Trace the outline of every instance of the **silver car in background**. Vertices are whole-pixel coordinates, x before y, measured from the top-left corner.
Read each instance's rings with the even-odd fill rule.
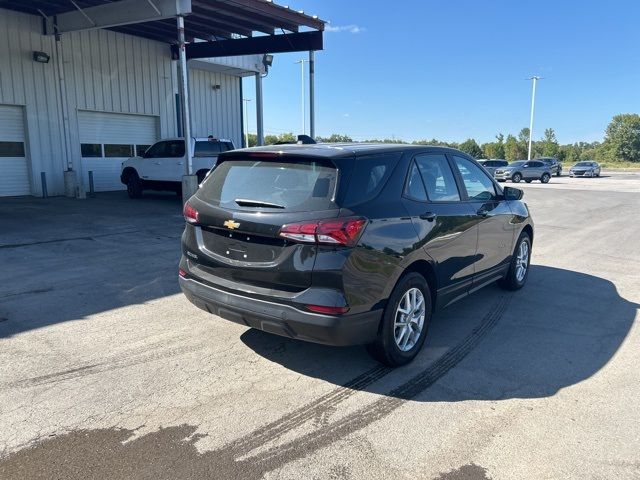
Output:
[[[523,180],[528,183],[532,182],[534,180],[540,180],[541,183],[548,183],[551,177],[551,171],[548,165],[539,160],[531,160],[529,161],[523,160],[511,162],[507,167],[500,167],[495,170],[494,178],[499,181],[503,181],[510,180],[514,183],[518,183]]]
[[[496,169],[502,167],[508,166],[508,161],[501,159],[483,159],[477,161],[488,171],[490,175],[494,175]]]
[[[575,165],[570,168],[569,173],[569,177],[599,177],[601,173],[601,167],[599,163],[594,161],[581,161]]]

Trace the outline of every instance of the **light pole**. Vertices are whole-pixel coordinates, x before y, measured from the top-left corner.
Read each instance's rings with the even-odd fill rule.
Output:
[[[248,103],[252,100],[243,98],[244,107],[245,133],[245,148],[249,148],[249,142],[248,121]]]
[[[305,77],[304,72],[305,68],[304,65],[310,61],[308,60],[302,59],[294,63],[301,64],[301,100],[302,132],[300,132],[304,135],[306,130],[305,113]]]
[[[543,77],[536,76],[534,75],[526,80],[532,80],[532,94],[531,107],[530,126],[529,131],[528,154],[528,160],[531,160],[532,148],[533,131],[534,117],[535,101],[536,87],[537,81],[542,79]]]

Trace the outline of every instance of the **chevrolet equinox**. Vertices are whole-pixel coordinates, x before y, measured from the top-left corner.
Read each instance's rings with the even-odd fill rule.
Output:
[[[292,338],[332,345],[366,344],[370,353],[382,363],[396,367],[413,359],[423,346],[433,312],[495,281],[508,290],[520,289],[527,280],[534,231],[533,224],[521,190],[500,186],[473,158],[453,148],[379,144],[311,145],[284,145],[237,150],[220,154],[217,165],[184,207],[185,227],[178,275],[181,289],[193,304],[215,315],[254,328]]]

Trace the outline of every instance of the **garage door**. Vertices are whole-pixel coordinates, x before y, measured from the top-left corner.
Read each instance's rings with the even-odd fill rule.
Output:
[[[25,136],[23,107],[18,106],[0,105],[0,196],[29,195],[30,191],[29,173],[25,150]]]
[[[93,171],[94,187],[96,191],[124,190],[125,186],[120,183],[120,175],[121,163],[128,158],[140,153],[150,145],[158,140],[158,118],[153,116],[84,111],[78,111],[78,118],[85,190],[89,190],[89,171]]]

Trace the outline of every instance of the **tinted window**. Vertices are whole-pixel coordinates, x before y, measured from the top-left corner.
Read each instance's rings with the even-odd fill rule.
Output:
[[[136,155],[139,156],[143,156],[146,151],[150,146],[148,145],[136,145]]]
[[[257,209],[246,201],[265,202],[283,207],[285,211],[322,210],[336,208],[333,200],[337,178],[337,169],[318,162],[297,160],[293,162],[281,161],[267,161],[249,159],[245,160],[229,160],[220,164],[208,176],[201,186],[201,192],[212,204],[231,209]],[[240,206],[235,200],[244,200]]]
[[[182,140],[174,140],[166,142],[166,149],[165,156],[172,158],[183,157],[185,154],[185,142]]]
[[[540,168],[538,167],[542,167],[545,165],[541,162],[537,161],[533,161],[528,163],[529,167]]]
[[[85,158],[94,157],[102,157],[102,144],[81,144],[81,156]]]
[[[442,201],[459,201],[460,198],[454,178],[448,162],[446,156],[441,154],[426,154],[424,155],[418,155],[415,160],[427,191],[428,199],[435,202]]]
[[[345,202],[346,205],[351,206],[363,203],[371,200],[377,196],[384,186],[399,158],[400,154],[394,153],[389,154],[371,155],[356,158],[354,168],[351,175]]]
[[[158,158],[166,156],[165,153],[168,142],[164,141],[160,141],[162,142],[158,142],[149,148],[145,153],[145,158]]]
[[[117,144],[104,144],[104,157],[131,157],[133,154],[133,145]]]
[[[493,182],[484,170],[468,159],[458,156],[454,156],[455,163],[462,177],[469,199],[474,200],[490,200],[496,197],[496,191]]]
[[[217,156],[217,154],[221,152],[221,146],[220,142],[216,141],[199,141],[195,143],[194,156],[196,157]]]
[[[499,161],[497,166],[504,167],[502,166],[507,166],[508,164],[509,163],[505,160],[503,161]]]
[[[414,162],[412,162],[409,174],[405,191],[405,195],[413,199],[420,201],[426,201],[428,200],[425,188],[420,174],[418,168]]]
[[[234,147],[233,146],[232,142],[221,142],[221,146],[222,146],[221,150],[224,151],[233,150]]]

